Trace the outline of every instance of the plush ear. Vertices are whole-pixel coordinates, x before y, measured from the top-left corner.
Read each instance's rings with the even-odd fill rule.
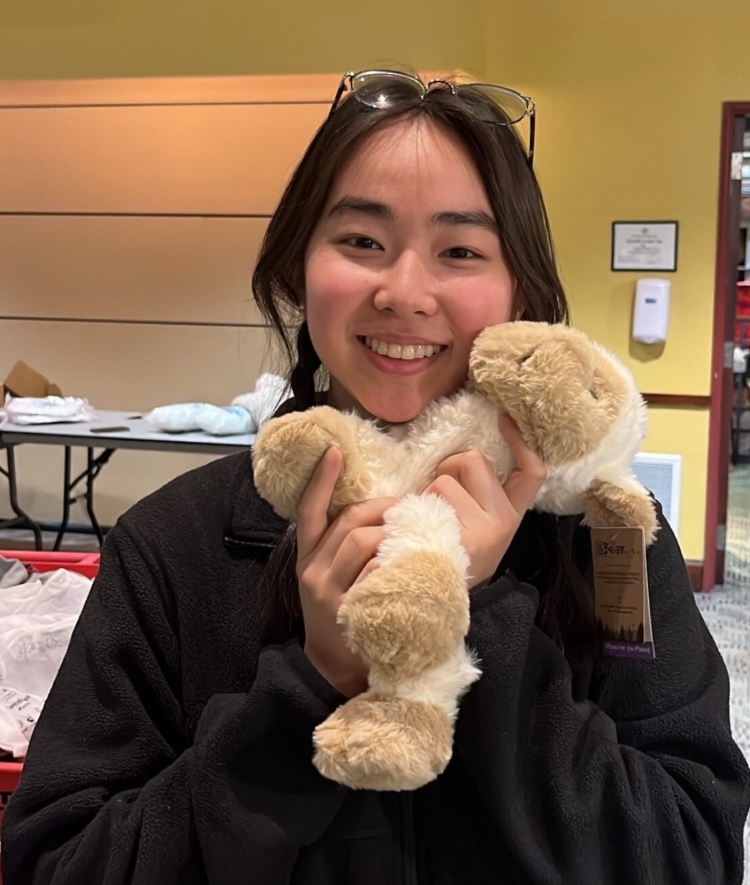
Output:
[[[581,460],[600,444],[626,403],[629,393],[626,375],[603,352],[580,331],[563,325],[532,322],[515,322],[488,327],[475,340],[470,358],[470,377],[477,390],[516,421],[526,441],[550,466],[559,467]]]
[[[646,490],[638,481],[631,477],[618,484],[596,479],[581,497],[585,525],[592,527],[642,526],[645,531],[646,546],[650,545],[655,539],[658,529],[658,523],[654,503]]]
[[[304,412],[293,413],[267,421],[260,429],[253,445],[253,467],[255,484],[259,493],[283,519],[292,520],[296,518],[299,502],[321,457],[329,447],[334,446],[342,452],[344,461],[332,498],[330,512],[335,516],[345,505],[370,498],[371,476],[361,456],[355,430],[355,422],[362,420],[326,406],[320,406]]]

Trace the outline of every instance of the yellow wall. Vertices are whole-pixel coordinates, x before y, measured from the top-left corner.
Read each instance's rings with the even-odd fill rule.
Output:
[[[465,68],[494,81],[516,85],[534,95],[539,105],[538,168],[547,199],[576,323],[607,345],[631,365],[641,389],[652,392],[708,394],[710,383],[710,355],[721,101],[750,99],[750,62],[747,54],[750,14],[746,0],[566,0],[517,0],[512,5],[494,0],[412,0],[384,0],[367,6],[322,0],[71,0],[27,0],[0,5],[0,78],[42,78],[257,73],[328,72],[401,61],[423,69]],[[680,224],[679,269],[673,276],[673,305],[668,343],[657,357],[628,341],[635,274],[610,273],[610,224],[615,219],[678,219]],[[687,558],[701,558],[703,549],[708,415],[698,410],[652,410],[652,430],[645,449],[681,453],[685,456],[681,538]]]
[[[717,209],[721,102],[750,99],[750,58],[746,49],[750,27],[750,6],[731,0],[692,4],[683,0],[631,0],[627,4],[610,0],[524,0],[511,11],[489,0],[486,5],[487,29],[486,74],[496,82],[512,83],[535,97],[538,103],[538,171],[545,192],[575,322],[626,360],[642,391],[707,395],[709,391]],[[620,219],[679,220],[678,271],[667,275],[673,283],[669,338],[662,351],[629,342],[635,274],[610,272],[611,221]],[[708,411],[653,408],[646,450],[683,454],[682,548],[688,558],[702,558],[706,487]]]
[[[464,0],[458,5],[440,0],[382,0],[367,4],[337,0],[99,0],[24,0],[0,3],[0,78],[59,78],[276,73],[328,73],[397,62],[425,69],[482,66],[483,41],[482,0]]]

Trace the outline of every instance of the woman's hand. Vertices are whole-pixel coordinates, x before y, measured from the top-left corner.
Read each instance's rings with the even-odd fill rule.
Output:
[[[335,448],[329,448],[319,462],[298,507],[297,540],[298,555],[296,569],[305,630],[305,654],[322,675],[345,696],[352,697],[366,689],[368,670],[362,659],[346,646],[342,630],[336,621],[338,609],[348,589],[372,569],[371,564],[384,533],[383,513],[396,502],[394,498],[374,499],[345,508],[335,520],[330,520],[328,512],[332,495],[343,461],[341,453]]]
[[[504,484],[500,483],[488,461],[480,452],[474,450],[451,456],[442,461],[436,471],[436,478],[426,490],[438,494],[450,503],[455,510],[462,528],[462,541],[470,560],[468,575],[469,585],[472,589],[487,583],[492,577],[509,546],[526,512],[532,505],[547,475],[546,467],[538,456],[525,443],[518,427],[507,414],[499,418],[500,429],[513,454],[517,467],[508,477]]]

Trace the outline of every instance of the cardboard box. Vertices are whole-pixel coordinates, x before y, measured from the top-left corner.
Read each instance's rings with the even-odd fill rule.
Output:
[[[19,360],[13,367],[0,387],[0,408],[5,401],[6,394],[16,397],[28,397],[39,398],[49,396],[62,396],[62,392],[59,386],[51,382],[43,375],[24,362]]]

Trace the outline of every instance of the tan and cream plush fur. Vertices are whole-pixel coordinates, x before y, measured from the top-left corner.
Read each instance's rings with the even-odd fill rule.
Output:
[[[411,423],[379,430],[376,422],[324,406],[270,420],[259,431],[253,453],[256,489],[282,517],[294,521],[301,496],[322,454],[332,444],[342,450],[344,461],[330,507],[334,515],[349,504],[382,495],[400,498],[385,514],[386,536],[376,552],[378,567],[349,590],[337,614],[348,644],[369,666],[369,690],[341,705],[314,733],[314,763],[323,775],[355,789],[413,790],[434,779],[444,770],[451,756],[454,726],[460,698],[481,673],[464,640],[469,627],[468,561],[456,515],[445,500],[433,494],[421,494],[434,477],[436,465],[450,454],[476,449],[486,456],[502,481],[515,467],[510,450],[499,430],[498,414],[506,411],[517,422],[527,443],[543,458],[549,473],[533,506],[558,515],[582,513],[586,524],[643,526],[650,544],[658,527],[652,501],[629,467],[646,431],[646,409],[630,374],[614,356],[576,329],[542,323],[516,322],[490,327],[479,335],[471,352],[469,384],[462,391],[433,403]]]

